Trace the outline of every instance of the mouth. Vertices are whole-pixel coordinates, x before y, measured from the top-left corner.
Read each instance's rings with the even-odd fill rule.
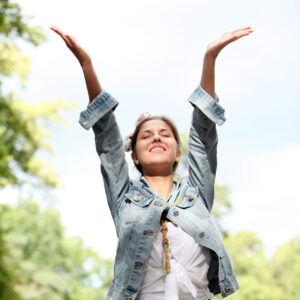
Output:
[[[154,145],[156,146],[152,146],[149,150],[149,152],[154,152],[158,153],[159,152],[163,152],[167,150],[163,147],[159,145]]]

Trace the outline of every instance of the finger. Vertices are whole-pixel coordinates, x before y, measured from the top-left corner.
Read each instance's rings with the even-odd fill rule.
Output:
[[[236,33],[235,34],[236,37],[239,38],[243,37],[244,36],[248,35],[254,31],[251,29],[245,29],[247,30],[242,30]]]
[[[252,28],[249,26],[245,26],[247,27],[243,27],[232,31],[234,33],[245,30],[250,29]]]
[[[50,26],[50,29],[56,32],[60,31],[59,30],[56,26],[52,26],[51,28]]]
[[[225,34],[223,42],[224,42],[224,46],[225,46],[243,37],[244,36],[249,35],[252,31],[253,30],[246,28],[248,29],[241,30],[238,32],[233,33],[233,32]]]
[[[58,28],[54,26],[55,27],[50,27],[50,29],[57,33],[57,34],[61,36],[61,39],[62,37],[65,41],[66,36],[63,31],[62,31]]]
[[[61,36],[62,35],[64,35],[63,31],[58,28],[59,27],[54,26],[49,28]]]
[[[67,36],[63,31],[58,28],[54,26],[55,27],[50,27],[50,29],[51,29],[59,35],[64,41],[68,47],[71,47],[72,43],[71,45],[70,38],[68,38],[68,34]]]

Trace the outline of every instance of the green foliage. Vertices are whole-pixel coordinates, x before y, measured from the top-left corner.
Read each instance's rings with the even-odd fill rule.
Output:
[[[65,125],[66,121],[61,114],[62,109],[70,109],[75,106],[74,103],[68,103],[61,100],[51,101],[44,100],[42,103],[35,105],[29,104],[12,94],[4,95],[0,90],[0,188],[9,185],[21,185],[28,183],[35,186],[58,187],[59,185],[58,177],[53,168],[48,162],[40,159],[37,155],[40,150],[51,150],[50,144],[46,142],[46,138],[50,136],[49,125],[49,120],[61,125]],[[19,40],[24,41],[36,46],[40,44],[45,38],[40,27],[36,26],[30,26],[30,18],[23,15],[19,4],[6,0],[0,0],[0,34],[1,38],[0,45],[0,75],[4,76],[17,76],[23,84],[28,74],[31,64],[30,58],[22,53],[17,43]]]
[[[50,135],[49,124],[49,119],[63,126],[66,122],[59,112],[63,109],[70,109],[74,107],[74,103],[68,103],[61,100],[53,101],[44,101],[40,104],[30,104],[18,99],[12,95],[4,98],[0,93],[0,188],[9,185],[21,185],[26,183],[30,183],[39,186],[59,187],[58,177],[53,168],[49,163],[42,160],[37,156],[38,152],[42,150],[50,151],[52,146],[45,140]]]
[[[232,212],[232,203],[230,197],[230,190],[228,186],[219,184],[215,184],[215,204],[213,208],[212,213],[215,217],[217,220],[221,220],[221,218],[227,215]]]
[[[245,276],[250,274],[254,276],[257,280],[267,281],[271,279],[271,275],[269,271],[269,262],[265,256],[264,252],[263,243],[256,236],[255,232],[240,232],[230,236],[225,239],[225,243],[228,250],[237,274]]]
[[[0,75],[5,76],[17,76],[20,80],[20,81],[24,86],[24,81],[28,74],[31,66],[31,61],[29,57],[25,55],[20,51],[16,45],[11,45],[7,43],[0,42]]]
[[[186,132],[181,132],[179,133],[181,144],[181,151],[183,156],[187,157],[188,155],[188,148],[189,134]]]
[[[32,200],[21,200],[17,207],[4,206],[0,207],[1,222],[0,227],[5,229],[5,253],[1,252],[0,255],[6,258],[1,265],[4,271],[13,268],[14,272],[13,277],[4,275],[0,279],[0,284],[11,290],[16,295],[6,298],[12,300],[19,299],[33,300],[44,299],[96,299],[105,299],[112,277],[113,261],[109,259],[101,259],[95,251],[84,246],[82,240],[77,237],[66,238],[60,219],[59,213],[51,208],[43,210]]]
[[[300,279],[300,237],[294,239],[278,248],[271,260],[267,258],[264,253],[263,243],[257,237],[255,233],[246,231],[237,233],[226,238],[225,243],[231,258],[240,286],[240,290],[229,298],[235,300],[266,300],[270,299],[281,300],[287,300],[298,299],[300,295],[299,289]]]
[[[18,76],[22,83],[23,83],[30,69],[31,63],[31,59],[22,53],[18,45],[18,40],[24,41],[36,46],[45,40],[45,36],[39,26],[30,26],[30,18],[23,15],[19,4],[6,0],[0,0],[0,34],[1,38],[0,45],[0,75],[5,76]]]
[[[299,292],[300,280],[300,235],[289,242],[279,247],[272,258],[272,274],[275,282],[284,292],[287,296],[286,299],[298,299],[300,294]]]
[[[181,143],[181,156],[180,158],[178,167],[179,173],[183,173],[187,172],[189,162],[188,161],[188,148],[189,134],[186,132],[180,132],[179,135]]]
[[[12,97],[5,98],[0,95],[0,124],[1,122],[0,134],[0,186],[4,186],[8,184],[16,184],[18,181],[16,176],[13,162],[26,172],[28,169],[28,163],[33,153],[37,150],[38,146],[35,140],[31,138],[31,134],[25,121],[21,116],[19,112],[14,110],[12,104]]]
[[[15,275],[14,271],[17,264],[13,262],[9,249],[6,244],[4,240],[4,236],[5,232],[3,228],[0,223],[0,299],[5,300],[20,300],[19,296],[14,289],[13,282]],[[3,215],[6,209],[4,207],[0,209],[0,222],[3,219]]]
[[[0,188],[9,184],[14,185],[21,185],[27,183],[41,187],[41,186],[58,187],[59,185],[58,177],[53,168],[49,163],[42,160],[36,155],[42,150],[50,151],[52,146],[46,141],[46,137],[50,136],[49,123],[50,120],[63,126],[66,124],[66,120],[61,116],[60,111],[63,109],[70,109],[74,107],[74,103],[68,103],[61,100],[53,101],[44,101],[40,104],[29,104],[17,99],[11,95],[7,97],[0,96],[0,121],[1,125],[0,134]]]
[[[282,300],[286,299],[284,294],[282,290],[273,283],[270,283],[260,280],[251,274],[252,275],[247,275],[239,276],[238,279],[240,286],[240,290],[233,294],[229,299],[236,300],[270,300],[268,299],[277,300]]]
[[[16,3],[9,0],[0,0],[0,30],[1,34],[10,39],[21,38],[26,41],[34,45],[39,45],[41,41],[45,39],[44,35],[40,26],[29,26],[30,21],[30,17],[22,15],[22,11],[20,5]]]
[[[81,241],[65,237],[58,213],[50,209],[41,211],[36,203],[29,201],[20,203],[19,207],[0,206],[0,300],[43,299],[92,299],[92,297],[77,297],[77,295],[88,295],[107,288],[101,280],[101,274],[97,275],[95,268],[104,265],[112,269],[110,261],[103,263],[96,253],[84,247]],[[46,139],[50,135],[49,124],[54,123],[64,126],[66,121],[61,114],[61,110],[73,108],[75,103],[67,103],[61,100],[52,101],[46,100],[37,105],[29,104],[23,101],[13,94],[4,95],[1,90],[2,82],[5,77],[17,77],[23,85],[30,69],[31,59],[22,53],[20,46],[25,42],[35,46],[39,45],[45,38],[40,27],[30,25],[30,18],[23,15],[19,4],[10,1],[0,0],[0,147],[0,188],[8,185],[21,186],[28,183],[32,186],[45,187],[57,187],[59,184],[57,175],[49,163],[40,159],[38,155],[42,150],[51,151],[50,145]],[[94,261],[90,265],[93,270],[87,269],[85,263],[90,260]],[[95,287],[92,278],[104,286]],[[104,299],[95,296],[94,299]]]

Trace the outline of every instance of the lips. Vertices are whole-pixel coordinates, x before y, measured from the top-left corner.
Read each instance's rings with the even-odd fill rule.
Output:
[[[155,145],[150,147],[149,152],[163,152],[167,150],[163,147],[164,146],[159,145]]]

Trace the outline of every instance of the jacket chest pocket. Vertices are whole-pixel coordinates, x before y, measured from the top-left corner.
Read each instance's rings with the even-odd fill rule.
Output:
[[[133,204],[138,207],[142,207],[141,208],[149,206],[153,200],[154,199],[149,197],[149,198],[145,196],[141,193],[137,191],[136,191],[129,193],[125,194],[126,199],[125,201],[129,203],[131,202]]]
[[[123,218],[122,225],[125,226],[130,226],[135,225],[141,222],[142,219],[147,212],[148,208],[151,204],[153,200],[153,198],[149,198],[137,191],[131,191],[130,193],[126,194],[125,193],[126,208],[123,213],[122,220]]]
[[[186,187],[180,197],[175,201],[174,205],[183,209],[188,209],[194,214],[201,218],[206,218],[210,216],[209,212],[204,204],[204,202],[200,195],[199,196],[198,189],[195,187]]]
[[[179,195],[178,199],[175,200],[174,205],[181,208],[188,208],[194,205],[194,203],[197,197],[197,188],[192,187],[188,187],[183,190],[183,192]]]

